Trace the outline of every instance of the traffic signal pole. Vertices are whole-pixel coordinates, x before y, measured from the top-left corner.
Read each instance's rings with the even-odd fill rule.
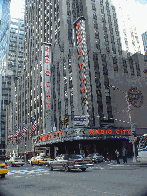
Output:
[[[128,100],[128,95],[126,92],[126,97],[125,95],[128,106],[128,109],[129,117],[131,128],[131,132],[133,140],[132,142],[133,146],[133,154],[134,154],[133,158],[133,162],[136,162],[135,147],[135,138],[133,133],[135,132],[135,127],[134,129],[131,117],[131,105]]]
[[[133,162],[136,162],[135,147],[135,139],[134,135],[135,129],[133,126],[131,115],[131,104],[129,102],[128,97],[128,93],[127,93],[123,91],[117,87],[109,85],[109,87],[111,87],[115,90],[116,89],[120,91],[125,94],[126,101],[128,106],[129,120],[130,120],[131,134],[133,139],[132,143],[133,147],[133,154],[134,154],[133,158]]]

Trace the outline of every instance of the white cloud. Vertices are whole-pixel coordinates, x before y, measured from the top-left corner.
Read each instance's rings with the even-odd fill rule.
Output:
[[[11,17],[16,18],[23,18],[24,16],[24,9],[25,1],[23,0],[13,0],[12,2],[11,0],[10,9],[10,13]]]
[[[147,31],[147,23],[144,21],[146,21],[146,17],[147,3],[146,5],[140,4],[137,0],[137,2],[134,0],[113,0],[111,1],[115,4],[113,5],[118,5],[119,3],[124,6],[125,6],[126,14],[128,14],[130,17],[132,21],[136,27],[138,34],[140,34],[140,35],[146,31]]]
[[[141,34],[145,32],[146,31],[147,31],[146,15],[147,8],[147,4],[145,5],[138,3],[140,2],[135,2],[135,0],[131,0],[133,1],[133,6],[130,10],[132,11],[130,13],[132,17],[132,21],[133,21],[137,28],[138,33]]]

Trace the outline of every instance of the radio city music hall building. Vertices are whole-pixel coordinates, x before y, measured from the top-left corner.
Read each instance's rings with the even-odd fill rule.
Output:
[[[127,144],[131,154],[131,145],[128,141],[128,138],[131,134],[127,101],[123,92],[128,92],[131,87],[137,87],[143,96],[143,101],[138,98],[138,107],[131,106],[131,113],[132,121],[136,126],[136,134],[140,135],[146,132],[147,123],[146,118],[146,76],[144,72],[144,63],[143,56],[139,51],[134,54],[122,51],[121,41],[116,11],[114,5],[109,0],[85,0],[71,1],[53,0],[31,1],[27,0],[26,3],[24,55],[24,68],[21,79],[23,85],[18,94],[21,98],[21,109],[19,121],[21,126],[24,121],[29,132],[31,120],[34,119],[37,124],[37,129],[31,139],[29,139],[29,133],[26,137],[26,149],[23,148],[25,140],[20,144],[22,151],[29,151],[43,147],[47,147],[54,156],[57,148],[59,153],[79,153],[83,149],[85,153],[97,151],[103,153],[109,150],[112,154],[116,148],[120,149]],[[65,117],[68,121],[68,126],[62,125],[62,121]],[[108,87],[109,85],[117,87],[117,88]]]

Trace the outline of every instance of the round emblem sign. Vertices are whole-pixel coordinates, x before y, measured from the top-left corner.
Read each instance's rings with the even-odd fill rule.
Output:
[[[138,108],[141,107],[142,103],[143,105],[143,96],[141,91],[136,87],[131,87],[128,92],[128,98],[129,104],[130,102],[133,106]]]

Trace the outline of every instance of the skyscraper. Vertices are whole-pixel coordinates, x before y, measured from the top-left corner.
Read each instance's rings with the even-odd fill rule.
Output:
[[[147,32],[145,32],[142,34],[142,38],[144,47],[144,51],[147,52]]]
[[[9,20],[10,4],[10,0],[6,0],[2,2],[2,11],[1,22],[0,39],[0,103],[4,104],[2,105],[6,104],[2,101],[2,89],[3,73],[6,68],[6,56],[7,50],[8,38]],[[5,129],[4,131],[1,127],[4,126],[5,126],[5,116],[2,115],[2,111],[1,104],[0,105],[0,150],[1,149],[0,153],[4,153],[5,145]]]
[[[19,126],[24,122],[30,133],[31,124],[34,120],[37,124],[37,130],[32,135],[42,137],[43,134],[47,140],[52,139],[58,135],[63,131],[77,133],[81,126],[87,134],[93,128],[98,129],[112,127],[117,130],[121,127],[128,128],[129,116],[121,114],[120,118],[117,123],[114,111],[118,112],[127,106],[125,98],[117,92],[115,93],[110,89],[109,84],[114,84],[125,91],[128,91],[133,82],[133,77],[138,80],[140,76],[144,78],[143,67],[143,62],[141,58],[141,54],[133,55],[129,52],[127,56],[123,55],[120,33],[116,10],[115,6],[108,0],[71,0],[51,0],[49,1],[45,0],[33,1],[27,0],[25,6],[25,25],[24,60],[24,68],[17,87],[17,96],[20,101],[21,109],[18,116]],[[64,118],[68,119],[68,126],[69,130],[62,124]],[[53,126],[55,126],[58,133],[53,133]],[[122,101],[122,104],[116,104],[116,99]],[[29,142],[29,133],[26,138]],[[82,123],[74,121],[87,121]],[[120,137],[123,135],[122,140],[124,136],[121,131]],[[67,134],[64,132],[64,138]]]

